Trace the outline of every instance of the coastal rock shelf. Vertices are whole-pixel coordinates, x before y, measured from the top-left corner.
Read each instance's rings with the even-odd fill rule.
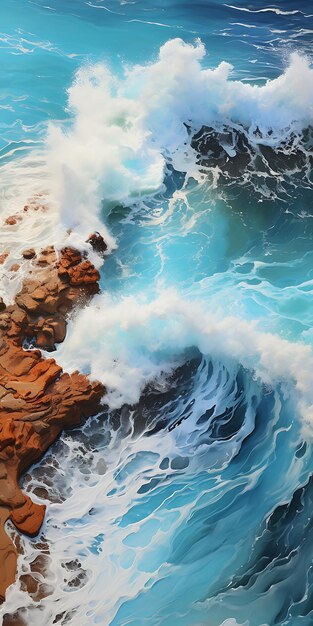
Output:
[[[52,351],[56,344],[63,341],[66,334],[67,315],[73,308],[85,305],[99,290],[99,273],[88,259],[75,249],[66,246],[58,253],[52,246],[42,250],[38,256],[31,255],[31,269],[13,305],[7,307],[0,300],[0,524],[0,601],[4,600],[6,589],[16,579],[17,549],[4,530],[5,523],[10,519],[19,531],[32,536],[38,533],[44,518],[45,506],[35,503],[23,493],[18,484],[21,473],[41,457],[62,429],[78,425],[82,419],[96,413],[105,390],[101,384],[90,382],[86,376],[76,372],[71,375],[64,373],[53,358],[45,359],[39,348]],[[100,242],[98,233],[90,243]]]

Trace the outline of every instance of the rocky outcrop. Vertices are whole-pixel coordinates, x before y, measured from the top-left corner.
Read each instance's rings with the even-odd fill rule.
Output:
[[[203,125],[200,130],[191,136],[191,146],[197,154],[197,163],[205,173],[209,168],[218,168],[220,176],[219,182],[241,178],[245,175],[257,172],[258,176],[264,174],[266,178],[275,176],[279,174],[300,172],[312,167],[311,144],[310,132],[305,131],[299,143],[299,136],[292,135],[278,145],[271,146],[271,133],[264,136],[258,127],[252,134],[245,133],[243,128],[226,126],[219,130]],[[188,133],[191,134],[191,128],[186,126]]]
[[[3,528],[9,518],[18,530],[31,536],[38,533],[45,514],[45,506],[34,503],[19,487],[19,477],[31,464],[38,460],[56,438],[62,429],[78,425],[81,419],[96,413],[105,390],[100,383],[91,383],[85,375],[75,372],[71,375],[64,373],[53,358],[44,358],[39,348],[52,351],[65,338],[68,313],[75,307],[84,305],[98,290],[99,273],[87,258],[83,257],[79,251],[69,247],[65,248],[59,253],[50,246],[34,257],[33,251],[26,251],[25,258],[31,259],[31,270],[16,298],[15,305],[5,307],[3,300],[0,309],[0,527],[0,599],[4,599],[6,589],[15,580],[17,555],[16,549]]]

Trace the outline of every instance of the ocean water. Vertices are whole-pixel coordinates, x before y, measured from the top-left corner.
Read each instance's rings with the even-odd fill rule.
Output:
[[[11,586],[0,612],[5,624],[94,626],[308,626],[313,625],[313,442],[313,259],[312,180],[313,70],[312,62],[313,4],[308,0],[281,0],[267,4],[262,0],[180,2],[173,0],[8,0],[0,4],[0,121],[1,215],[8,216],[31,202],[47,208],[27,214],[20,225],[1,227],[0,244],[11,254],[2,267],[1,295],[10,302],[24,277],[9,270],[23,248],[67,241],[83,248],[87,236],[96,229],[105,236],[110,251],[103,264],[93,256],[101,272],[102,293],[71,319],[66,341],[56,349],[55,359],[68,371],[78,369],[103,382],[107,389],[102,411],[77,429],[63,434],[36,466],[23,478],[23,488],[48,508],[41,534],[36,539],[23,538],[16,585]],[[197,134],[206,126],[207,147],[197,156]],[[245,145],[243,158],[233,170],[226,169]],[[38,590],[26,591],[30,573],[38,582]]]

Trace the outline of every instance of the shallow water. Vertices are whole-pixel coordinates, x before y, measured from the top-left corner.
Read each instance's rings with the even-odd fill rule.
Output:
[[[106,409],[77,430],[63,434],[40,463],[23,478],[24,488],[49,507],[39,540],[23,539],[24,553],[19,562],[19,580],[10,589],[1,613],[23,616],[27,624],[190,626],[300,626],[312,624],[312,405],[312,150],[307,130],[313,125],[313,74],[310,57],[313,27],[313,11],[308,1],[281,1],[268,6],[259,0],[237,3],[156,1],[8,1],[0,6],[1,23],[1,211],[5,216],[22,207],[33,194],[40,193],[49,211],[25,217],[22,229],[2,228],[0,246],[11,250],[10,264],[24,247],[63,242],[66,228],[74,228],[73,243],[80,246],[93,228],[105,233],[111,252],[101,269],[102,294],[71,321],[67,339],[54,356],[66,370],[81,369],[107,385]],[[216,129],[219,142],[233,157],[238,147],[225,141],[225,126],[245,136],[252,158],[238,177],[224,175],[219,163],[202,165],[190,144],[191,136],[204,125]],[[34,575],[41,586],[40,593],[27,594],[24,577],[35,568],[33,561],[44,550],[45,562]],[[3,267],[1,294],[11,299],[22,277],[9,274],[9,261]],[[265,144],[276,157],[269,164],[264,157]],[[293,155],[302,153],[301,167]]]

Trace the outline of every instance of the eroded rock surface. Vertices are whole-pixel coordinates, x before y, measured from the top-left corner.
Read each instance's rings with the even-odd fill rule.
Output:
[[[19,487],[19,475],[41,457],[62,429],[79,424],[82,418],[90,416],[97,411],[104,392],[103,386],[99,383],[91,383],[86,376],[75,372],[71,375],[64,373],[53,358],[45,359],[39,349],[54,350],[55,344],[65,340],[67,315],[74,307],[84,305],[98,290],[99,273],[90,262],[75,249],[68,247],[57,253],[53,247],[47,247],[32,260],[32,269],[21,290],[18,294],[14,305],[6,307],[3,302],[0,308],[0,531],[0,600],[4,599],[6,589],[15,580],[17,556],[16,549],[3,528],[9,518],[18,530],[31,536],[38,534],[45,512],[45,507],[33,502]],[[28,250],[25,258],[31,258]]]

